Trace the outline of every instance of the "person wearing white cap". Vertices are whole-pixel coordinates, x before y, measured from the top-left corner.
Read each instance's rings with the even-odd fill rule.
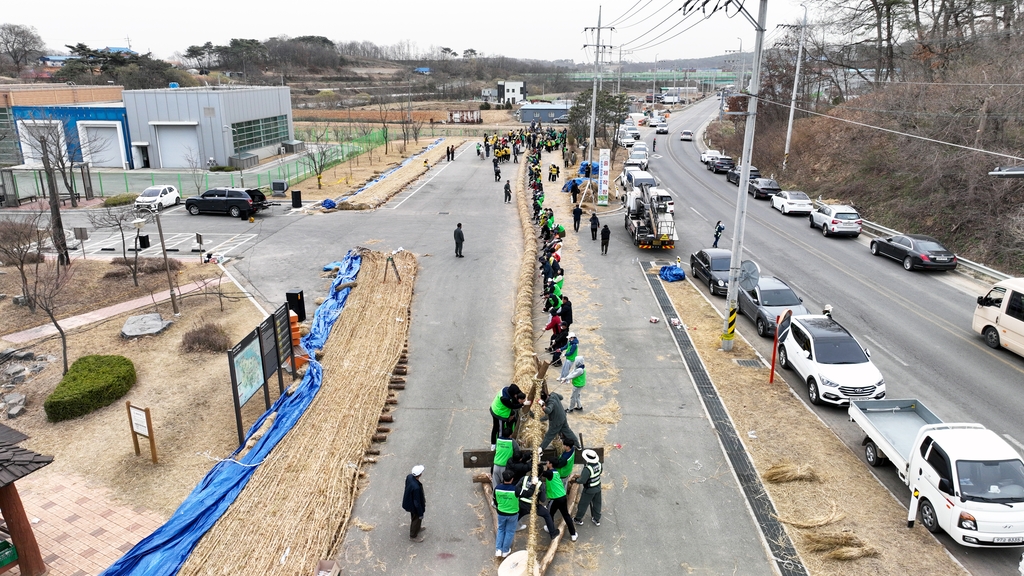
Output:
[[[570,331],[567,337],[567,341],[565,345],[562,349],[563,350],[566,363],[563,364],[560,378],[564,378],[573,368],[579,349],[579,342],[575,332]]]
[[[402,508],[411,514],[410,539],[417,542],[422,542],[424,538],[418,534],[424,529],[421,524],[425,511],[425,496],[422,484],[420,478],[424,471],[424,466],[420,465],[416,465],[411,469],[411,473],[406,478],[405,492],[404,494]]]
[[[571,412],[575,410],[583,410],[580,398],[581,389],[586,385],[586,371],[584,363],[584,356],[578,355],[572,363],[570,370],[559,378],[560,382],[565,383],[571,381],[573,388],[567,412]]]
[[[596,451],[588,449],[582,452],[585,464],[580,474],[574,475],[569,480],[582,485],[583,489],[574,520],[574,524],[583,525],[583,516],[589,506],[594,526],[600,526],[601,510],[601,482],[602,466]]]

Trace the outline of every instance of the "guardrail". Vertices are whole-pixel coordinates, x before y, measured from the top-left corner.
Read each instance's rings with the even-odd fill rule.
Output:
[[[957,270],[963,272],[962,268],[972,273],[976,276],[982,276],[987,278],[996,282],[1012,278],[1013,276],[961,257],[957,256],[958,266]],[[863,231],[875,237],[902,235],[903,233],[898,231],[867,220],[862,220],[862,227]],[[814,200],[814,208],[820,207],[824,203]]]

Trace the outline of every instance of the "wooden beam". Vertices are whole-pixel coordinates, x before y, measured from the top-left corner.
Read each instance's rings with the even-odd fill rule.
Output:
[[[34,535],[31,524],[26,515],[24,507],[14,483],[0,488],[0,512],[5,520],[13,542],[18,554],[18,565],[23,576],[41,576],[47,572],[46,566],[42,559],[38,544]]]
[[[567,526],[552,540],[546,552],[537,565],[535,572],[538,576],[543,576],[550,565],[553,561],[562,536],[568,534]],[[573,482],[570,487],[567,497],[569,513],[574,517],[581,485]]]
[[[485,506],[491,511],[493,523],[494,534],[497,535],[498,525],[498,516],[497,509],[491,505],[493,502],[493,489],[490,483],[486,482],[481,484],[485,497]]]
[[[493,462],[494,452],[486,449],[463,450],[463,468],[489,468],[493,466]],[[542,460],[560,456],[552,448],[548,448],[542,456]],[[600,462],[604,463],[604,447],[589,448],[597,453]],[[576,463],[583,463],[582,450],[576,449]]]

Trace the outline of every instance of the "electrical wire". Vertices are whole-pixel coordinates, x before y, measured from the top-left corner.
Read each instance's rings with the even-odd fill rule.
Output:
[[[969,87],[1024,87],[1024,84],[992,83],[963,83],[941,82],[920,82],[887,80],[882,82],[884,84],[899,85],[903,84],[908,85],[944,86]]]
[[[699,24],[707,20],[707,18],[702,18],[686,28],[664,40],[652,44],[650,40],[648,43],[636,48],[631,48],[635,51],[643,49],[647,49],[655,47],[665,43],[692,29]]]
[[[632,15],[630,14],[637,5],[639,5],[642,0],[637,0],[637,2],[628,10],[623,15],[609,23],[608,26],[612,26],[627,19]],[[650,4],[653,0],[647,0],[647,3],[636,12],[642,11],[646,6]]]
[[[648,34],[654,31],[670,19],[683,10],[683,7],[680,7],[673,12],[667,17],[644,33],[630,41],[623,44],[623,46],[628,46],[634,43]]]
[[[681,20],[654,38],[653,38],[646,43],[650,44],[658,40],[658,39],[672,31],[673,29],[682,24],[687,20],[692,13],[683,16]],[[638,47],[632,49],[634,50],[639,50],[644,49],[645,45]]]
[[[674,0],[669,0],[665,5],[653,12],[649,15],[641,20],[633,24],[618,27],[620,30],[633,27],[642,23],[649,19],[663,10],[669,6]]]
[[[953,147],[964,150],[986,154],[1019,161],[1024,161],[1024,158],[1011,155],[935,139],[896,130],[886,128],[813,111],[797,107],[796,109],[808,114],[826,118],[871,129],[889,133],[910,138]],[[759,102],[760,101],[778,106],[788,108],[791,104],[778,102],[758,95]]]

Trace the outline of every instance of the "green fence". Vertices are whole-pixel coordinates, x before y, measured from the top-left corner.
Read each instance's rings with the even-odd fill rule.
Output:
[[[222,186],[234,187],[243,185],[242,172],[212,172],[203,170],[195,174],[191,172],[175,172],[171,170],[136,170],[130,171],[93,169],[89,175],[94,195],[102,197],[128,193],[139,193],[147,187],[159,184],[170,184],[176,186],[183,196],[190,196],[210,188]],[[300,157],[286,163],[272,164],[269,168],[256,167],[244,171],[244,186],[249,187],[269,187],[274,180],[285,180],[291,185],[315,175],[306,161]],[[384,131],[376,130],[368,134],[354,138],[340,144],[332,144],[328,150],[327,168],[338,164],[384,143]],[[44,197],[44,176],[42,170],[18,170],[9,172],[15,181],[18,198]],[[85,195],[81,172],[75,169],[73,186],[76,192]],[[59,173],[55,177],[62,194],[68,193]],[[300,139],[300,133],[296,130],[296,137]],[[395,135],[390,130],[389,139]]]

